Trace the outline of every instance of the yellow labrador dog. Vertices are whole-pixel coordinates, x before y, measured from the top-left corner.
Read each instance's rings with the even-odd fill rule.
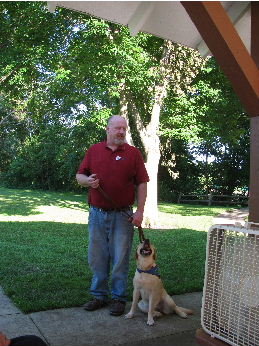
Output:
[[[158,268],[155,263],[156,255],[156,251],[154,247],[150,242],[149,239],[145,239],[142,243],[138,245],[136,253],[137,263],[137,267],[133,282],[134,288],[132,305],[129,313],[125,315],[125,319],[133,318],[137,307],[138,306],[141,311],[148,314],[147,325],[154,325],[154,318],[165,314],[175,313],[181,317],[186,318],[188,314],[193,314],[194,311],[183,308],[177,306],[172,298],[167,293],[163,286],[162,282],[158,273]],[[140,295],[142,299],[139,301]]]

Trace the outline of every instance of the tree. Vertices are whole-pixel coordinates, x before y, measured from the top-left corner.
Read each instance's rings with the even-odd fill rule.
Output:
[[[76,167],[82,155],[80,149],[85,148],[84,143],[72,136],[74,132],[81,133],[73,127],[78,124],[82,131],[97,119],[95,93],[87,90],[87,79],[78,78],[77,74],[72,74],[66,63],[66,57],[67,47],[75,37],[73,14],[68,17],[65,10],[63,16],[49,13],[46,8],[46,4],[41,2],[0,2],[1,27],[0,32],[1,59],[0,64],[0,94],[1,114],[0,118],[1,134],[1,151],[3,160],[1,167],[2,177],[10,184],[18,186],[24,185],[45,188],[64,188],[75,187],[74,178]],[[84,120],[86,112],[78,108],[82,102],[91,114],[92,118]],[[99,138],[104,129],[96,128],[92,133],[94,138]],[[70,149],[73,154],[65,155],[65,152],[69,152],[68,137],[73,140]],[[91,138],[85,134],[81,138],[87,138],[86,143],[92,143]],[[65,159],[61,165],[61,157]],[[76,166],[71,169],[72,163]]]
[[[27,133],[25,121],[21,120],[8,104],[4,98],[0,96],[0,154],[1,158],[0,165],[0,172],[5,171],[9,166],[17,150],[24,141],[26,137]]]
[[[187,95],[184,101],[188,106],[189,110],[189,114],[195,114],[197,123],[197,138],[193,146],[193,150],[196,150],[196,155],[204,155],[207,159],[203,165],[204,191],[208,193],[212,190],[225,194],[232,194],[235,188],[240,188],[248,185],[249,169],[249,119],[233,90],[229,82],[221,70],[214,58],[210,58],[202,70],[193,81],[193,87],[197,92]],[[213,157],[214,161],[210,163],[207,162],[209,157]]]

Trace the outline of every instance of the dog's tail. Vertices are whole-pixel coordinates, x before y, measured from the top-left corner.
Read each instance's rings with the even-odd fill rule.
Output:
[[[194,311],[192,310],[181,307],[182,310],[188,315],[193,315],[194,313]]]
[[[176,314],[183,318],[187,318],[187,315],[193,315],[194,313],[194,311],[192,310],[181,307],[176,306],[175,309],[174,308]]]

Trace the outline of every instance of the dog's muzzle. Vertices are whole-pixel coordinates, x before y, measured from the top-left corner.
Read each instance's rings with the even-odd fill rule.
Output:
[[[150,242],[149,239],[145,239],[143,243],[143,245],[141,249],[140,250],[140,254],[143,256],[150,256],[152,254],[152,250],[150,246]]]

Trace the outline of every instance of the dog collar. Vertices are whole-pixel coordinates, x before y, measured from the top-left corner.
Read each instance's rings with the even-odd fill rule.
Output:
[[[142,270],[138,268],[137,269],[138,272],[141,273],[145,273],[157,276],[159,279],[160,277],[160,275],[158,271],[158,267],[156,266],[148,270]]]

